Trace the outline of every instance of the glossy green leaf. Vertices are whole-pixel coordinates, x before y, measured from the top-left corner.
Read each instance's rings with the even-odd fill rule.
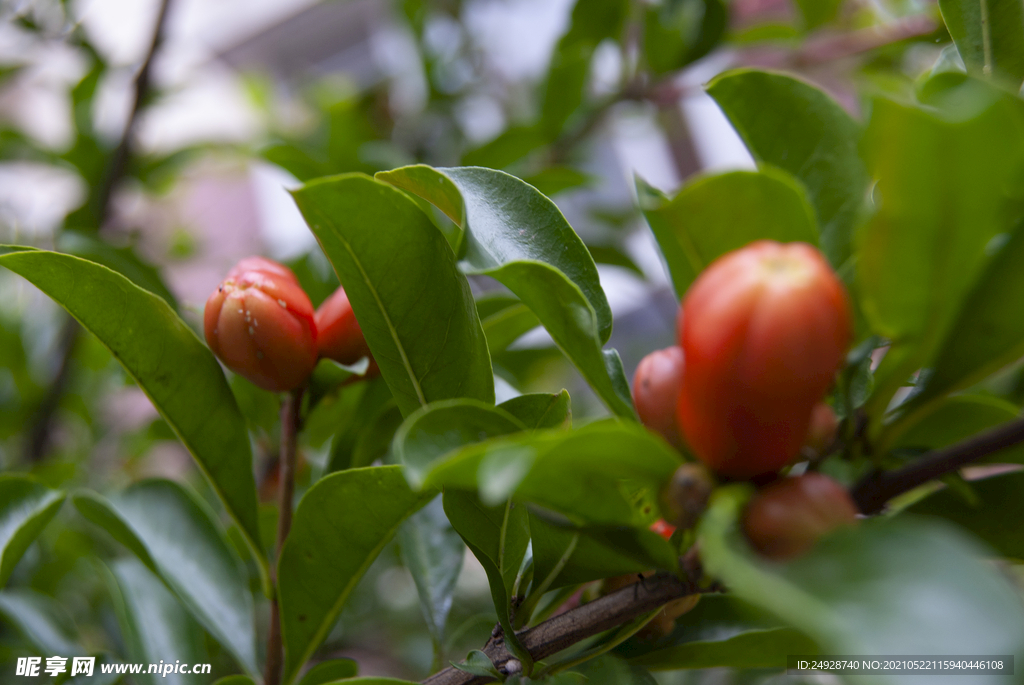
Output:
[[[805,190],[787,173],[767,167],[758,172],[738,171],[702,177],[687,183],[671,201],[659,201],[651,189],[640,189],[639,194],[648,200],[644,202],[644,213],[666,260],[676,294],[681,297],[704,268],[719,256],[757,240],[768,239],[783,242],[801,241],[817,245],[817,231],[813,209],[809,204]]]
[[[779,620],[764,612],[757,610],[729,595],[703,595],[697,606],[676,621],[676,627],[670,635],[656,641],[631,640],[616,651],[618,655],[628,659],[630,663],[656,671],[665,670],[726,667],[737,668],[785,668],[787,655],[798,654],[814,655],[818,653],[818,648],[813,642],[794,629],[783,626]]]
[[[73,496],[73,502],[84,517],[101,527],[130,550],[174,592],[188,610],[236,659],[248,673],[257,673],[253,600],[241,561],[220,529],[213,514],[179,484],[164,480],[142,481],[108,498],[92,493],[80,493]]]
[[[571,427],[571,402],[568,392],[564,389],[557,394],[539,393],[524,394],[501,403],[497,408],[505,411],[520,421],[529,429],[566,428]]]
[[[988,77],[997,75],[1010,81],[1016,89],[1024,79],[1024,7],[1015,0],[940,0],[939,5],[943,19],[970,73]]]
[[[646,529],[631,527],[590,527],[576,528],[558,525],[544,517],[531,513],[530,522],[535,569],[534,576],[538,583],[544,583],[547,590],[625,574],[641,573],[652,569],[673,571],[678,568],[677,554],[672,545],[658,534]]]
[[[549,69],[544,86],[541,110],[541,127],[549,139],[554,139],[563,129],[570,118],[583,103],[593,54],[598,45],[607,38],[618,38],[628,11],[628,3],[623,0],[577,0],[571,16],[569,28],[556,45],[550,61]]]
[[[1024,301],[1024,269],[1019,268],[1024,261],[1024,228],[1017,228],[990,261],[964,300],[937,355],[923,390],[906,409],[908,414],[923,408],[944,395],[972,385],[1024,355],[1024,317],[1020,316],[1020,302]]]
[[[852,233],[858,221],[870,178],[858,152],[861,128],[838,104],[822,91],[802,81],[780,73],[740,69],[717,76],[706,89],[722,109],[756,160],[782,169],[792,174],[806,186],[817,212],[821,247],[835,268],[839,268],[850,257]]]
[[[337,680],[355,678],[358,674],[358,665],[355,660],[346,658],[327,660],[319,663],[307,671],[299,682],[299,685],[322,685]]]
[[[472,400],[449,400],[430,404],[409,416],[396,433],[392,450],[397,461],[404,466],[406,478],[413,487],[418,489],[423,487],[427,474],[438,459],[451,452],[468,444],[476,443],[483,439],[524,430],[526,426],[504,410]]]
[[[996,236],[1015,226],[1020,212],[1020,193],[1015,189],[1024,171],[1024,108],[1018,100],[974,80],[947,91],[928,109],[878,98],[874,103],[864,142],[880,202],[871,220],[858,235],[857,266],[862,308],[874,331],[893,343],[876,372],[876,389],[868,413],[878,415],[907,376],[934,357],[952,325],[960,305],[986,261],[985,249]]]
[[[65,498],[64,493],[46,487],[29,477],[18,474],[0,474],[0,589],[4,586],[23,554],[61,507]]]
[[[634,417],[629,387],[616,355],[600,350],[611,334],[611,311],[599,281],[597,269],[587,249],[552,202],[516,177],[493,170],[473,167],[435,169],[419,165],[377,174],[379,178],[430,201],[463,227],[465,247],[463,267],[471,273],[491,276],[509,288],[537,317],[605,403],[616,415]],[[455,204],[450,193],[456,188],[463,202]]]
[[[518,657],[529,659],[529,654],[517,643],[511,621],[511,601],[517,590],[517,578],[530,541],[529,517],[526,507],[510,500],[497,506],[486,506],[474,493],[445,489],[443,496],[444,512],[455,529],[485,570],[499,621],[504,629],[507,644]]]
[[[77,643],[77,639],[71,634],[74,624],[54,600],[47,595],[25,588],[0,590],[0,619],[18,631],[30,645],[45,655],[81,655],[85,652]]]
[[[112,563],[111,571],[116,580],[116,587],[110,590],[117,593],[114,603],[130,659],[137,663],[155,664],[161,661],[172,667],[178,662],[190,665],[210,662],[205,649],[203,631],[159,580],[141,563],[133,558],[124,558]],[[166,674],[141,673],[136,676],[140,681],[154,685],[161,683],[176,685],[204,685],[210,679],[208,674],[183,674],[170,672]]]
[[[804,28],[808,30],[816,28],[830,21],[835,18],[842,4],[843,0],[796,0],[796,5],[802,17]]]
[[[466,277],[457,269],[455,256],[444,237],[409,197],[389,185],[355,173],[313,181],[293,193],[294,198],[344,286],[368,344],[404,416],[432,401],[465,396],[487,402],[494,402],[493,377],[486,343]]]
[[[445,516],[441,500],[437,498],[403,523],[399,529],[397,538],[404,566],[410,571],[417,589],[421,608],[429,630],[436,646],[444,644],[445,628],[457,579],[462,568],[464,549],[461,539]]]
[[[736,486],[719,490],[699,529],[699,542],[705,569],[739,598],[766,609],[819,644],[823,652],[831,654],[1024,654],[1024,604],[1016,588],[984,559],[992,553],[954,528],[930,520],[903,515],[897,519],[863,521],[859,527],[839,530],[821,539],[812,551],[788,563],[772,563],[756,558],[744,541],[736,523],[743,506],[746,488]],[[886,683],[917,683],[919,677],[902,675],[879,681]]]
[[[345,601],[372,562],[395,533],[402,522],[437,494],[434,490],[416,494],[409,489],[399,466],[381,466],[342,471],[322,478],[300,499],[289,536],[281,552],[278,566],[280,607],[285,655],[285,683],[290,683],[332,628]]]
[[[243,533],[265,574],[267,565],[259,544],[256,489],[252,466],[252,455],[246,425],[215,357],[165,301],[105,267],[68,255],[14,247],[0,247],[0,264],[26,278],[61,305],[107,347],[140,386],[195,459]]]
[[[644,11],[643,53],[649,69],[656,74],[664,74],[678,70],[705,55],[716,46],[724,34],[728,23],[728,12],[722,0],[667,0],[659,5],[649,7]]]
[[[968,501],[959,493],[949,488],[941,489],[909,507],[907,511],[917,514],[940,517],[952,522],[969,531],[994,548],[1003,556],[1024,561],[1024,537],[1017,526],[1010,523],[1022,520],[1024,516],[1024,472],[1013,472],[970,482],[969,486],[975,497],[975,501]]]
[[[505,480],[505,487],[516,485],[508,492],[518,500],[532,502],[567,516],[575,522],[609,525],[646,525],[648,516],[636,509],[636,491],[657,492],[681,463],[679,454],[649,432],[634,424],[609,420],[591,424],[574,431],[554,430],[529,432],[494,438],[458,449],[434,464],[426,474],[425,485],[495,492],[497,488],[490,480]]]
[[[123,275],[140,287],[153,293],[164,299],[173,309],[177,309],[178,304],[173,294],[164,282],[157,268],[141,259],[130,247],[118,248],[101,239],[75,231],[65,231],[60,234],[58,246],[59,250],[107,267]]]
[[[941,448],[967,439],[976,434],[1019,417],[1019,411],[1015,405],[999,398],[981,395],[962,395],[946,398],[930,406],[928,410],[917,414],[913,423],[903,422],[892,433],[885,431],[880,438],[880,449],[928,450]],[[986,456],[986,461],[1001,463],[1024,463],[1024,445],[1017,445]]]

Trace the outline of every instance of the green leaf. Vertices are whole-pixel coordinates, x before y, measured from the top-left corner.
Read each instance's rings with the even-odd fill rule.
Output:
[[[394,678],[384,677],[359,677],[344,680],[340,685],[420,685],[413,681],[408,681]]]
[[[372,417],[368,423],[360,432],[352,450],[349,468],[355,468],[369,466],[375,461],[385,457],[392,442],[396,432],[403,422],[402,415],[394,403],[388,402]]]
[[[556,394],[540,393],[524,394],[501,403],[497,408],[505,411],[520,421],[529,429],[564,428],[571,428],[571,400],[566,389]]]
[[[517,178],[495,170],[472,167],[436,169],[419,165],[379,173],[376,177],[424,198],[442,210],[465,230],[463,268],[471,273],[491,276],[509,288],[535,315],[609,408],[619,416],[636,417],[620,360],[600,350],[611,334],[612,316],[592,257],[554,203]],[[452,190],[457,190],[462,203],[454,202]]]
[[[358,674],[358,664],[354,659],[341,658],[321,662],[306,672],[300,681],[298,685],[322,685],[337,680],[355,678]]]
[[[571,16],[569,30],[560,38],[553,53],[544,87],[541,110],[541,128],[549,140],[553,140],[563,129],[570,118],[583,103],[592,56],[598,45],[607,38],[618,38],[627,15],[629,4],[623,0],[577,0]]]
[[[675,629],[670,635],[654,643],[635,640],[618,649],[618,655],[629,659],[629,663],[656,671],[665,670],[729,667],[734,668],[785,668],[787,655],[798,654],[814,655],[818,653],[818,647],[813,642],[794,629],[783,626],[778,620],[763,612],[758,611],[729,595],[703,595],[696,607],[677,620]]]
[[[518,500],[532,502],[567,516],[574,522],[608,525],[647,525],[648,516],[635,507],[637,491],[657,492],[681,463],[679,454],[639,425],[609,420],[590,424],[574,431],[554,430],[529,432],[494,438],[458,449],[433,465],[425,475],[424,485],[486,491],[493,474],[515,468],[518,485],[509,493]]]
[[[444,511],[452,525],[485,570],[499,621],[504,630],[506,642],[515,655],[524,661],[524,671],[529,669],[530,654],[518,643],[511,621],[511,602],[516,592],[518,575],[530,541],[529,517],[525,506],[508,501],[496,507],[484,505],[474,493],[445,489],[443,496]]]
[[[796,0],[796,5],[803,19],[803,26],[805,30],[811,30],[831,21],[836,17],[842,4],[843,0]]]
[[[874,216],[857,236],[857,268],[862,309],[875,332],[891,340],[891,348],[876,371],[876,389],[868,405],[869,416],[880,414],[903,381],[937,353],[964,298],[986,260],[985,249],[993,238],[1015,226],[1022,202],[1016,189],[1024,171],[1024,107],[1016,99],[974,80],[947,91],[927,109],[883,99],[875,100],[864,143],[881,200]]]
[[[712,79],[707,89],[726,115],[756,160],[785,170],[804,183],[817,212],[822,249],[836,269],[845,264],[851,253],[851,238],[860,215],[870,178],[858,152],[861,128],[838,104],[822,91],[804,82],[784,74],[739,68]]]
[[[724,254],[757,240],[768,239],[783,242],[801,241],[816,245],[818,240],[814,214],[805,191],[788,173],[767,167],[758,172],[738,171],[706,176],[687,183],[671,201],[659,202],[651,189],[643,188],[637,192],[646,199],[644,213],[664,255],[677,296],[681,298],[698,275],[714,260]],[[636,183],[647,185],[638,178]]]
[[[333,626],[344,603],[369,566],[392,537],[402,522],[436,495],[435,490],[416,494],[408,488],[399,466],[380,466],[343,471],[321,478],[300,500],[289,535],[282,549],[278,566],[280,611],[285,652],[285,683],[291,683]]]
[[[0,590],[0,617],[10,626],[16,629],[36,650],[47,655],[80,655],[85,653],[70,633],[74,624],[53,599],[41,593],[25,588]]]
[[[669,542],[656,533],[642,528],[624,527],[586,527],[580,528],[558,525],[547,518],[531,512],[530,523],[535,568],[534,575],[538,583],[545,583],[545,591],[620,575],[640,573],[655,569],[675,571],[678,567],[677,554]]]
[[[164,299],[173,309],[177,309],[178,304],[173,294],[164,282],[158,269],[145,261],[131,248],[116,248],[109,243],[92,236],[75,231],[63,231],[59,237],[59,247],[60,251],[103,265],[125,276],[138,286],[147,290]]]
[[[213,685],[259,685],[251,677],[243,675],[239,675],[235,675],[225,676],[214,681]]]
[[[205,648],[203,631],[182,607],[178,601],[144,565],[132,558],[124,558],[113,562],[111,572],[116,581],[116,588],[112,587],[111,592],[116,594],[114,602],[129,656],[136,663],[156,664],[161,661],[173,667],[176,661],[191,665],[209,661]],[[161,674],[142,673],[135,677],[148,684],[167,683],[174,685],[204,685],[209,679],[208,675],[171,673]]]
[[[964,300],[946,338],[940,348],[923,390],[906,409],[907,414],[926,409],[928,405],[947,394],[971,386],[1024,355],[1024,317],[1019,316],[1019,303],[1024,300],[1024,271],[1019,267],[1024,261],[1024,227],[1018,227],[990,261]]]
[[[1020,497],[1024,489],[1024,472],[1013,472],[970,482],[969,485],[975,496],[975,501],[969,502],[957,492],[949,488],[943,488],[909,507],[907,511],[917,514],[940,517],[952,522],[969,531],[994,548],[1003,556],[1020,560],[1024,558],[1024,538],[1017,527],[1009,522],[1019,521],[1024,514],[1024,498]]]
[[[472,400],[449,400],[430,404],[408,417],[395,435],[392,451],[397,461],[404,466],[405,475],[412,487],[422,489],[427,474],[441,457],[465,445],[476,443],[483,439],[524,430],[526,426],[504,410]]]
[[[214,515],[178,483],[164,480],[150,480],[138,483],[108,498],[86,492],[75,494],[71,500],[84,517],[101,527],[130,550],[174,592],[193,616],[229,651],[247,672],[257,674],[253,601],[241,561],[217,524]]]
[[[517,303],[483,319],[482,324],[488,347],[493,352],[499,352],[505,349],[521,336],[540,325],[540,321],[535,313],[523,303]]]
[[[236,520],[265,577],[268,567],[259,542],[256,490],[248,430],[222,372],[212,353],[162,299],[107,268],[72,256],[18,247],[0,246],[0,264],[26,278],[67,310],[109,349],[143,390],[192,455],[232,517]]]
[[[648,7],[644,13],[643,51],[649,68],[654,74],[664,74],[676,71],[707,54],[718,44],[725,32],[728,22],[728,12],[722,0],[667,0],[657,6]]]
[[[594,176],[571,167],[554,165],[545,168],[533,174],[523,177],[523,181],[534,187],[544,195],[549,197],[566,190],[593,185],[596,180]],[[476,164],[466,161],[465,165],[494,166],[485,164]]]
[[[998,76],[1010,80],[1016,89],[1024,79],[1024,7],[1015,0],[940,0],[939,5],[943,19],[969,72],[976,75],[989,77]]]
[[[468,152],[463,156],[462,163],[471,166],[481,166],[501,169],[510,165],[546,144],[548,140],[540,126],[511,126],[496,138],[477,148]]]
[[[500,680],[501,676],[487,655],[483,652],[479,650],[472,650],[467,656],[463,663],[452,662],[452,666],[464,672],[491,680],[497,679]]]
[[[462,568],[464,548],[462,541],[445,516],[439,497],[404,522],[399,529],[397,538],[403,563],[410,572],[416,585],[421,608],[436,649],[444,643],[445,628],[457,579]]]
[[[706,571],[726,584],[735,596],[767,610],[818,643],[824,653],[839,654],[1020,654],[1024,644],[1024,605],[1016,589],[993,567],[983,559],[992,553],[947,525],[908,516],[891,519],[862,521],[860,527],[841,529],[821,539],[812,551],[788,563],[771,563],[753,556],[736,525],[748,491],[744,485],[719,489],[699,529],[699,544]],[[917,683],[915,676],[891,676],[880,683]]]
[[[368,344],[402,412],[406,416],[431,401],[465,396],[494,403],[493,376],[486,343],[466,277],[457,269],[455,257],[447,241],[411,199],[391,186],[361,175],[349,174],[313,181],[292,194],[344,286]]]
[[[0,587],[4,586],[23,554],[61,507],[66,494],[46,487],[27,476],[16,474],[0,474]]]
[[[887,451],[891,449],[908,449],[929,450],[942,448],[964,440],[980,432],[1019,417],[1018,407],[1009,402],[993,397],[977,395],[962,395],[947,398],[931,405],[929,409],[916,414],[914,422],[902,422],[881,435],[879,448]],[[1016,445],[987,456],[985,461],[1000,463],[1024,463],[1024,445]]]

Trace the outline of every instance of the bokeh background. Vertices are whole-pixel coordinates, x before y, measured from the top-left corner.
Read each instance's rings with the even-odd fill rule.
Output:
[[[612,341],[630,374],[643,354],[672,343],[676,305],[652,237],[637,206],[636,178],[672,195],[686,179],[710,170],[754,167],[754,162],[702,85],[727,68],[750,66],[787,69],[823,87],[858,118],[866,91],[897,92],[956,58],[932,0],[678,0],[618,2],[599,0],[1,0],[0,5],[0,241],[72,252],[106,264],[168,299],[198,332],[204,300],[238,258],[260,253],[292,265],[316,305],[338,284],[287,192],[309,178],[351,171],[372,172],[410,163],[491,165],[524,178],[553,198],[593,253],[616,320]],[[169,476],[205,488],[184,449],[109,353],[44,296],[17,276],[0,270],[0,468],[31,471],[51,486],[113,489],[148,476]],[[348,606],[323,653],[355,656],[366,673],[419,679],[431,670],[434,648],[423,629],[413,582],[394,549],[386,551]],[[106,575],[92,558],[97,548],[116,555],[117,545],[83,523],[51,529],[18,566],[14,580],[54,599],[55,625],[72,624],[99,650],[122,651]],[[536,328],[494,359],[500,399],[522,392],[569,388],[577,423],[604,411],[543,330]],[[453,659],[482,644],[494,621],[483,570],[468,555],[455,598],[445,652]],[[237,378],[231,381],[251,427],[259,476],[273,472],[278,399]],[[327,430],[306,430],[300,488],[329,465],[333,448]],[[659,675],[665,683],[753,682],[765,675],[718,672]],[[0,664],[26,651],[19,633],[0,621]],[[668,58],[659,60],[637,37],[652,25],[671,38]],[[602,33],[602,18],[612,4],[628,8],[615,31]],[[230,669],[230,660],[207,640],[215,668]],[[371,459],[385,456],[387,442],[365,446]],[[472,285],[482,292],[498,286],[478,277]]]

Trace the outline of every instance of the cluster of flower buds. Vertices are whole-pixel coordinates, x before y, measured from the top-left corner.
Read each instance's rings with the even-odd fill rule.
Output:
[[[308,296],[292,271],[283,265],[263,257],[250,257],[240,261],[207,300],[204,313],[204,332],[208,346],[227,367],[259,387],[274,392],[290,391],[305,383],[320,357],[329,358],[345,364],[352,364],[371,355],[344,291],[340,286],[315,312]],[[371,369],[376,369],[371,356]]]

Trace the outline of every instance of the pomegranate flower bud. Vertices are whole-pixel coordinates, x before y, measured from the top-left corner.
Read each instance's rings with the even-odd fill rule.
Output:
[[[289,269],[263,257],[246,258],[233,268],[207,301],[204,314],[204,330],[207,343],[213,352],[232,370],[261,388],[274,392],[290,391],[306,381],[317,361],[316,329],[312,304]]]
[[[364,357],[371,355],[344,289],[340,287],[322,303],[315,313],[315,320],[318,333],[318,346],[320,355],[346,365],[354,364]],[[371,370],[377,368],[371,359]]]

